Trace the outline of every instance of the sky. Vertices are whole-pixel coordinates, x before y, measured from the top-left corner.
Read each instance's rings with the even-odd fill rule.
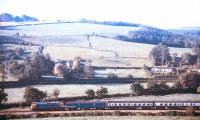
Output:
[[[192,27],[200,27],[200,0],[0,0],[0,13],[10,13],[14,15],[21,15],[25,14],[31,16],[36,17],[41,20],[56,20],[61,19],[70,20],[79,20],[83,18],[94,20],[103,21],[122,21],[142,24],[156,27],[161,28],[169,28]]]

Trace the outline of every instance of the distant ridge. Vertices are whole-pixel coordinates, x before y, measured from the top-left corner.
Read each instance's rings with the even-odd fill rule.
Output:
[[[116,26],[126,26],[133,27],[137,27],[141,24],[130,23],[121,21],[102,21],[102,22],[94,20],[89,20],[84,18],[76,22],[82,23],[86,23],[97,24],[105,25]]]
[[[18,16],[14,16],[11,14],[7,13],[4,13],[0,14],[0,22],[30,22],[39,21],[37,18],[28,16],[26,15]]]

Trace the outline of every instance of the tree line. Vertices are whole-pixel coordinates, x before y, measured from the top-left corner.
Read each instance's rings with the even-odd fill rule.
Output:
[[[161,43],[156,46],[151,49],[153,50],[151,50],[149,55],[151,59],[152,60],[154,65],[168,65],[173,66],[190,65],[197,65],[195,66],[200,67],[200,47],[197,47],[193,48],[193,53],[195,54],[187,53],[187,52],[182,54],[180,58],[179,56],[178,58],[177,53],[174,53],[171,55],[168,47],[164,44]]]

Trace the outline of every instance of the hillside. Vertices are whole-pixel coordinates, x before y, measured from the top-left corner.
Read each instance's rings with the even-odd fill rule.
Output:
[[[152,44],[156,45],[161,42],[171,47],[188,47],[188,48],[200,46],[200,38],[199,31],[197,30],[193,30],[192,32],[176,30],[164,30],[152,27],[136,24],[127,23],[123,22],[108,22],[110,21],[104,22],[88,21],[80,20],[82,21],[66,22],[51,23],[45,24],[46,23],[33,25],[32,24],[28,25],[18,26],[0,27],[1,31],[0,35],[3,36],[5,35],[8,36],[15,34],[17,32],[28,35],[29,36],[42,36],[63,35],[93,35],[108,38],[112,38],[125,41],[132,42],[143,43]]]
[[[171,32],[173,33],[187,36],[195,38],[200,38],[200,27],[186,27],[186,28],[172,29],[167,30]]]

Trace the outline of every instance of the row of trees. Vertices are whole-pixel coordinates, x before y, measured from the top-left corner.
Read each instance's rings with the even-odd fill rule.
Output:
[[[36,102],[44,100],[46,98],[53,98],[57,99],[60,93],[59,89],[54,89],[52,93],[48,95],[47,92],[45,92],[41,91],[36,88],[30,87],[26,87],[28,88],[25,88],[24,96],[23,97],[27,103]]]
[[[99,89],[95,92],[93,89],[87,89],[85,92],[87,96],[88,97],[92,99],[93,98],[96,96],[98,97],[99,98],[105,97],[108,93],[108,92],[107,88],[103,87],[99,87],[101,88]],[[96,92],[96,95],[95,94]]]
[[[198,47],[193,48],[193,51],[194,55],[193,55],[190,53],[184,53],[181,55],[181,59],[180,57],[179,59],[176,53],[173,53],[171,56],[169,50],[169,49],[166,45],[160,43],[156,46],[151,49],[153,50],[151,50],[149,55],[155,65],[165,65],[171,62],[171,63],[175,64],[174,63],[181,65],[192,65],[196,64],[199,68],[200,66],[200,48]]]
[[[136,82],[132,84],[131,83],[130,89],[132,93],[131,94],[135,96],[146,95],[162,95],[166,93],[168,91],[169,87],[165,82],[158,83],[154,82],[150,82],[147,84],[147,88],[145,89],[140,83]]]
[[[32,56],[25,59],[24,62],[20,63],[19,62],[15,60],[11,60],[6,64],[5,65],[7,71],[6,72],[10,75],[18,78],[19,81],[31,81],[40,80],[42,75],[48,74],[52,74],[53,69],[54,65],[54,64],[53,60],[52,62],[49,55],[48,54],[44,56],[36,53],[37,54],[33,54]]]
[[[130,87],[131,93],[131,94],[135,96],[146,95],[163,95],[167,94],[176,93],[187,89],[187,91],[198,90],[198,86],[200,86],[200,74],[196,73],[185,73],[180,77],[178,81],[176,81],[173,87],[169,87],[165,82],[150,82],[147,84],[147,88],[145,88],[138,82],[132,83]],[[44,92],[32,87],[27,87],[25,90],[24,95],[25,96],[23,96],[26,102],[30,103],[34,101],[41,101],[48,97],[49,98],[55,98],[57,99],[60,93],[61,92],[57,89],[54,89],[52,93],[52,94],[49,95],[45,92]],[[104,96],[108,95],[108,89],[104,87],[101,87],[95,91],[92,89],[87,89],[85,92],[88,98],[92,99],[96,97],[101,98],[106,97]],[[5,89],[0,89],[0,104],[7,101],[7,95],[4,90]]]
[[[187,72],[180,76],[178,80],[176,81],[175,82],[173,87],[169,87],[165,82],[156,83],[158,82],[150,82],[147,84],[147,88],[145,89],[140,83],[136,82],[132,84],[131,85],[130,89],[132,93],[132,95],[136,96],[145,95],[162,95],[169,94],[173,93],[184,92],[184,90],[188,92],[195,92],[195,94],[198,90],[199,85],[200,87],[200,74],[193,72]]]
[[[47,98],[53,98],[57,99],[60,93],[61,92],[57,89],[54,89],[51,95],[50,93],[48,96],[47,92],[45,92],[41,91],[36,88],[30,87],[26,87],[28,88],[25,88],[24,96],[22,97],[26,100],[25,101],[29,103],[37,101],[41,101]],[[107,88],[103,87],[100,87],[97,91],[96,89],[96,93],[93,89],[87,89],[85,92],[87,96],[87,97],[92,99],[96,97],[97,96],[98,98],[102,98],[106,96],[108,93],[108,92]]]

